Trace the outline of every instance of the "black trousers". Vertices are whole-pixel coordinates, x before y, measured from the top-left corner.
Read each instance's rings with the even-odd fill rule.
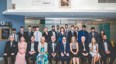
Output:
[[[52,64],[53,64],[52,61],[53,60],[55,60],[55,64],[58,64],[59,58],[57,54],[54,58],[52,55],[49,55],[48,57],[49,59],[49,63]]]
[[[70,64],[70,56],[63,55],[65,56],[61,56],[61,60],[62,64],[64,64],[64,61],[66,61],[66,64]]]
[[[113,63],[116,58],[116,53],[112,53],[111,56],[110,64],[114,64]]]
[[[82,64],[86,64],[91,64],[92,58],[92,57],[89,53],[88,56],[84,56],[83,54],[80,54],[80,57]],[[87,59],[88,59],[88,63],[87,63]]]
[[[34,64],[35,64],[37,54],[36,53],[32,55],[31,55],[28,53],[27,52],[25,59],[26,57],[26,60],[27,64],[29,64],[29,57],[31,61],[32,59],[33,63]]]
[[[15,56],[13,55],[14,56],[4,56],[3,55],[5,64],[8,64],[8,58],[10,57],[11,59],[11,63],[14,64],[15,62]]]
[[[103,53],[101,55],[101,63],[103,61],[104,64],[107,64],[106,61],[108,57],[111,57],[111,54],[107,54]]]

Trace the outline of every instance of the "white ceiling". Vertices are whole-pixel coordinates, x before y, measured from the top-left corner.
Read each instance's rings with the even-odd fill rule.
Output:
[[[5,15],[18,15],[28,17],[44,17],[51,18],[51,17],[55,18],[59,17],[57,18],[68,18],[66,17],[71,18],[116,18],[116,10],[109,10],[111,11],[107,10],[103,10],[105,11],[101,10],[103,11],[99,10],[77,10],[79,11],[74,10],[70,10],[66,11],[67,10],[55,11],[55,12],[52,10],[46,10],[42,11],[36,10],[7,10],[2,13]]]

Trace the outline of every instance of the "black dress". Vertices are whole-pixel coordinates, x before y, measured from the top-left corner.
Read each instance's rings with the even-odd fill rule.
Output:
[[[71,47],[72,47],[72,51],[74,52],[78,51],[77,50],[76,44],[72,44]],[[71,52],[71,57],[79,57],[79,51],[76,55]]]

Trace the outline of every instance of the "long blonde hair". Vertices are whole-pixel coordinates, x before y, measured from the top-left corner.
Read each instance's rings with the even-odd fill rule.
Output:
[[[97,46],[96,39],[93,37],[91,40],[92,45],[92,49],[93,49],[93,45]],[[94,39],[94,43],[93,41]]]
[[[77,37],[73,36],[71,38],[71,43],[76,43],[77,41],[76,42],[76,38]],[[75,38],[74,42],[73,39],[73,38]]]

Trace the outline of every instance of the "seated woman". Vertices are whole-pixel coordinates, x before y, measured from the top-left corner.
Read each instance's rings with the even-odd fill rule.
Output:
[[[96,62],[100,59],[100,55],[98,51],[98,44],[96,42],[95,38],[92,38],[92,40],[90,44],[89,43],[90,53],[92,55],[93,59],[93,63],[96,64]]]
[[[73,36],[71,39],[70,47],[71,55],[73,60],[73,64],[79,64],[79,57],[78,59],[79,55],[79,47],[77,41],[76,43],[76,38]]]
[[[18,52],[16,56],[16,59],[15,64],[26,64],[26,60],[25,57],[26,53],[27,43],[26,44],[25,40],[23,36],[20,38],[20,42],[18,44]]]
[[[38,46],[38,52],[39,52],[36,58],[36,64],[48,64],[48,57],[47,48],[48,46],[46,42],[45,41],[45,37],[43,37],[42,36],[41,41]]]

